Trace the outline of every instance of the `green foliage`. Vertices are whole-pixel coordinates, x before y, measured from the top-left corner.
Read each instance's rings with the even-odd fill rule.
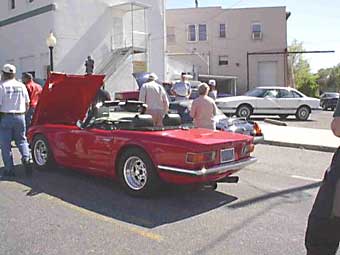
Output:
[[[318,84],[317,82],[318,76],[312,74],[311,71],[310,66],[307,60],[304,59],[302,53],[297,53],[299,54],[291,54],[290,56],[289,63],[291,66],[293,70],[293,75],[295,79],[295,82],[296,88],[305,94],[309,96],[313,96],[313,97],[317,96],[318,92]],[[291,46],[289,46],[289,50],[290,52],[295,51],[302,51],[304,50],[302,42],[298,42],[297,40],[294,40]]]
[[[334,68],[320,69],[318,72],[318,76],[317,83],[319,84],[321,92],[322,91],[339,91],[340,89],[340,64],[337,64],[339,65],[332,67]]]

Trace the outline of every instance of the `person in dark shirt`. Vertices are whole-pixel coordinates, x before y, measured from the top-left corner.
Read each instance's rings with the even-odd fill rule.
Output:
[[[340,240],[340,146],[333,156],[330,167],[326,171],[323,181],[319,190],[312,209],[309,216],[305,239],[305,244],[307,251],[307,255],[335,255],[338,249]],[[340,137],[340,103],[338,102],[331,125],[331,129],[335,136]]]
[[[111,97],[109,92],[107,91],[102,87],[103,88],[100,88],[95,97],[91,105],[84,122],[82,126],[85,127],[87,127],[90,123],[93,118],[98,116],[98,110],[101,105],[102,104],[106,101],[111,101]]]

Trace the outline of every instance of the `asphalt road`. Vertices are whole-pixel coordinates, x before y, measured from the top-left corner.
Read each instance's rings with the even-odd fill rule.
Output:
[[[295,116],[288,116],[288,118],[284,121],[288,126],[297,127],[311,128],[322,129],[330,129],[330,124],[332,119],[333,111],[316,111],[311,114],[310,118],[306,121],[300,121],[295,118]],[[252,116],[252,120],[263,122],[265,118],[275,119],[276,120],[280,120],[278,116]]]
[[[14,180],[0,180],[0,254],[7,254],[135,254],[218,254],[271,255],[304,254],[304,234],[307,218],[324,171],[333,156],[329,153],[263,145],[257,145],[255,153],[259,161],[240,172],[240,184],[219,184],[217,190],[193,190],[175,187],[165,189],[157,197],[146,199],[138,199],[127,196],[115,182],[96,178],[66,169],[56,169],[46,172],[35,172],[32,180],[25,178],[22,167],[16,168],[18,176]],[[15,149],[15,159],[19,164],[18,153]]]

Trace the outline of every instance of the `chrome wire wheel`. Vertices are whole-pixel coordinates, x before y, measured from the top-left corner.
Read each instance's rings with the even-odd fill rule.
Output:
[[[44,166],[47,164],[48,158],[48,148],[44,141],[42,140],[38,140],[34,145],[33,152],[35,161],[38,166]]]
[[[123,173],[126,184],[132,189],[135,190],[140,190],[146,185],[148,176],[147,169],[146,165],[142,159],[136,156],[132,156],[126,159],[123,169]]]

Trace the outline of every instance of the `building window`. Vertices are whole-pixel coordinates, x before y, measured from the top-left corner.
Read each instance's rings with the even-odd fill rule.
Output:
[[[219,56],[219,65],[228,65],[228,56]]]
[[[9,0],[9,7],[11,10],[15,9],[15,0]]]
[[[207,28],[206,24],[199,24],[199,37],[198,35],[199,41],[206,41],[207,39]]]
[[[219,37],[221,38],[225,38],[226,36],[226,25],[224,24],[220,24],[219,31]]]
[[[252,39],[254,40],[258,40],[262,39],[262,24],[260,23],[253,23],[252,26]]]
[[[188,25],[188,41],[196,41],[196,25]]]

